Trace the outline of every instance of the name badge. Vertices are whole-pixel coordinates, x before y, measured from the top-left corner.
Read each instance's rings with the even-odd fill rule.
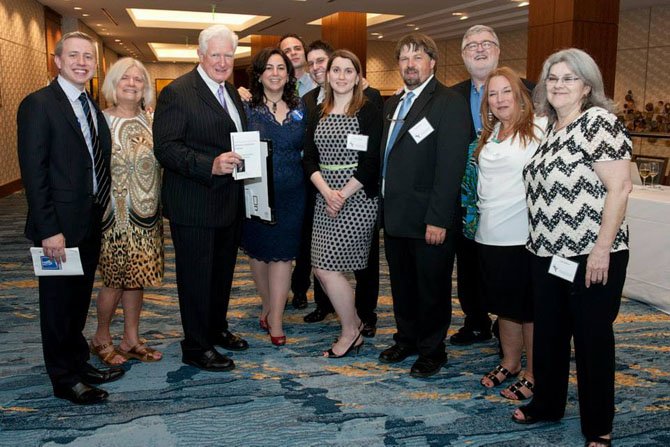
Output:
[[[346,149],[354,150],[359,151],[367,151],[368,140],[368,136],[366,135],[353,134],[349,134],[347,138],[347,144]]]
[[[410,134],[418,145],[423,140],[429,135],[434,132],[434,128],[432,126],[425,117],[415,125],[409,130]]]
[[[578,266],[578,263],[564,258],[559,256],[553,255],[549,268],[549,273],[572,283],[574,280]]]

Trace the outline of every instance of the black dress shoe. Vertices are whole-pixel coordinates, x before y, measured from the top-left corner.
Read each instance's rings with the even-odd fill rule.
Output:
[[[381,352],[379,356],[379,360],[384,363],[394,363],[401,362],[409,356],[417,353],[417,349],[410,347],[396,344],[391,347]]]
[[[83,381],[89,384],[98,384],[110,382],[117,380],[125,374],[125,370],[121,367],[117,366],[104,369],[97,369],[88,363],[84,363],[80,368],[79,375]]]
[[[235,351],[242,351],[248,349],[248,343],[243,339],[227,330],[223,330],[220,334],[216,334],[210,342],[214,345],[218,345],[228,350]]]
[[[361,333],[363,337],[369,337],[367,338],[374,337],[376,334],[376,329],[377,331],[376,324],[374,323],[364,323]]]
[[[100,403],[107,399],[108,395],[107,391],[85,384],[87,383],[79,382],[70,387],[64,386],[54,386],[54,396],[58,398],[65,399],[79,405],[84,405]]]
[[[211,371],[220,371],[220,372],[232,370],[235,366],[233,360],[219,353],[213,349],[202,352],[184,352],[182,358],[183,363],[194,366],[201,369]]]
[[[306,323],[311,323],[323,321],[326,317],[328,315],[334,311],[328,311],[322,308],[317,306],[315,310],[305,316],[303,319]]]
[[[447,355],[445,355],[434,358],[430,357],[420,356],[412,366],[409,374],[414,377],[423,378],[429,377],[439,372],[442,367],[447,363]]]
[[[489,341],[492,337],[491,330],[483,331],[473,330],[466,327],[461,327],[457,333],[451,336],[449,340],[451,344],[455,345],[462,346],[470,345],[474,343]]]
[[[307,308],[308,305],[307,300],[307,296],[304,294],[294,294],[292,301],[292,306],[296,309],[303,309]]]

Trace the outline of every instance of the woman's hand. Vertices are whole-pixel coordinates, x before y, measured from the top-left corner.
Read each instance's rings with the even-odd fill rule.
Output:
[[[344,205],[346,199],[342,193],[338,190],[328,189],[324,195],[325,201],[326,199],[327,211],[329,209],[336,214],[339,212]]]
[[[608,272],[610,256],[609,248],[602,249],[596,244],[587,258],[585,277],[585,284],[588,289],[591,284],[603,283],[601,284],[606,285],[608,278]]]

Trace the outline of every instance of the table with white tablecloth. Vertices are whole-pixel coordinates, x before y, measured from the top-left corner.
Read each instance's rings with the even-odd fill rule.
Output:
[[[629,197],[626,218],[629,226],[630,236],[630,258],[623,296],[650,304],[666,313],[670,314],[670,187],[665,187],[650,189],[639,186],[635,186]]]

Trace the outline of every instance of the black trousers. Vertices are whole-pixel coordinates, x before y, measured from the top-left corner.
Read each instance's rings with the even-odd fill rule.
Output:
[[[102,216],[102,210],[94,207],[91,227],[86,238],[78,244],[84,276],[39,276],[39,295],[40,323],[43,352],[46,369],[53,386],[63,386],[70,387],[82,380],[79,374],[82,364],[89,360],[89,352],[87,342],[83,334],[90,304],[94,280],[100,253],[101,239],[100,220]],[[35,241],[35,246],[41,246],[41,241]]]
[[[487,332],[491,330],[491,320],[486,309],[483,295],[479,289],[480,271],[477,243],[473,240],[466,238],[459,229],[456,236],[456,259],[458,299],[462,310],[465,315],[464,326],[470,330]],[[447,273],[451,276],[451,270]]]
[[[356,280],[355,299],[355,305],[360,319],[369,324],[376,324],[377,318],[375,311],[378,303],[379,285],[379,229],[375,226],[368,261],[368,266],[364,269],[353,271]],[[301,239],[300,251],[296,261],[291,280],[291,289],[294,295],[299,294],[306,294],[310,286],[310,278],[312,274],[311,263],[311,243],[315,198],[315,188],[310,187],[307,196],[307,201]],[[328,312],[334,312],[333,306],[318,280],[312,277],[314,288],[314,301],[318,307]]]
[[[448,231],[446,241],[440,245],[429,245],[422,239],[395,237],[385,234],[384,238],[386,255],[389,267],[390,279],[393,298],[393,306],[397,329],[394,339],[397,344],[417,349],[420,355],[429,357],[442,356],[445,350],[444,340],[451,321],[451,276],[444,273],[453,269],[455,236],[454,231]]]
[[[569,258],[580,263],[573,284],[548,273],[551,257],[531,256],[531,271],[535,318],[533,347],[535,387],[533,399],[527,410],[535,416],[556,419],[563,417],[567,396],[571,349],[570,339],[574,340],[582,434],[587,438],[611,433],[614,414],[614,388],[615,354],[614,337],[612,325],[618,314],[629,255],[628,251],[611,253],[607,285],[593,284],[587,289],[584,283],[587,255]]]
[[[210,228],[179,225],[171,222],[170,226],[175,252],[176,276],[182,325],[184,330],[183,351],[201,351],[213,349],[212,337],[224,330],[228,330],[227,314],[239,240],[240,221],[226,227]]]

